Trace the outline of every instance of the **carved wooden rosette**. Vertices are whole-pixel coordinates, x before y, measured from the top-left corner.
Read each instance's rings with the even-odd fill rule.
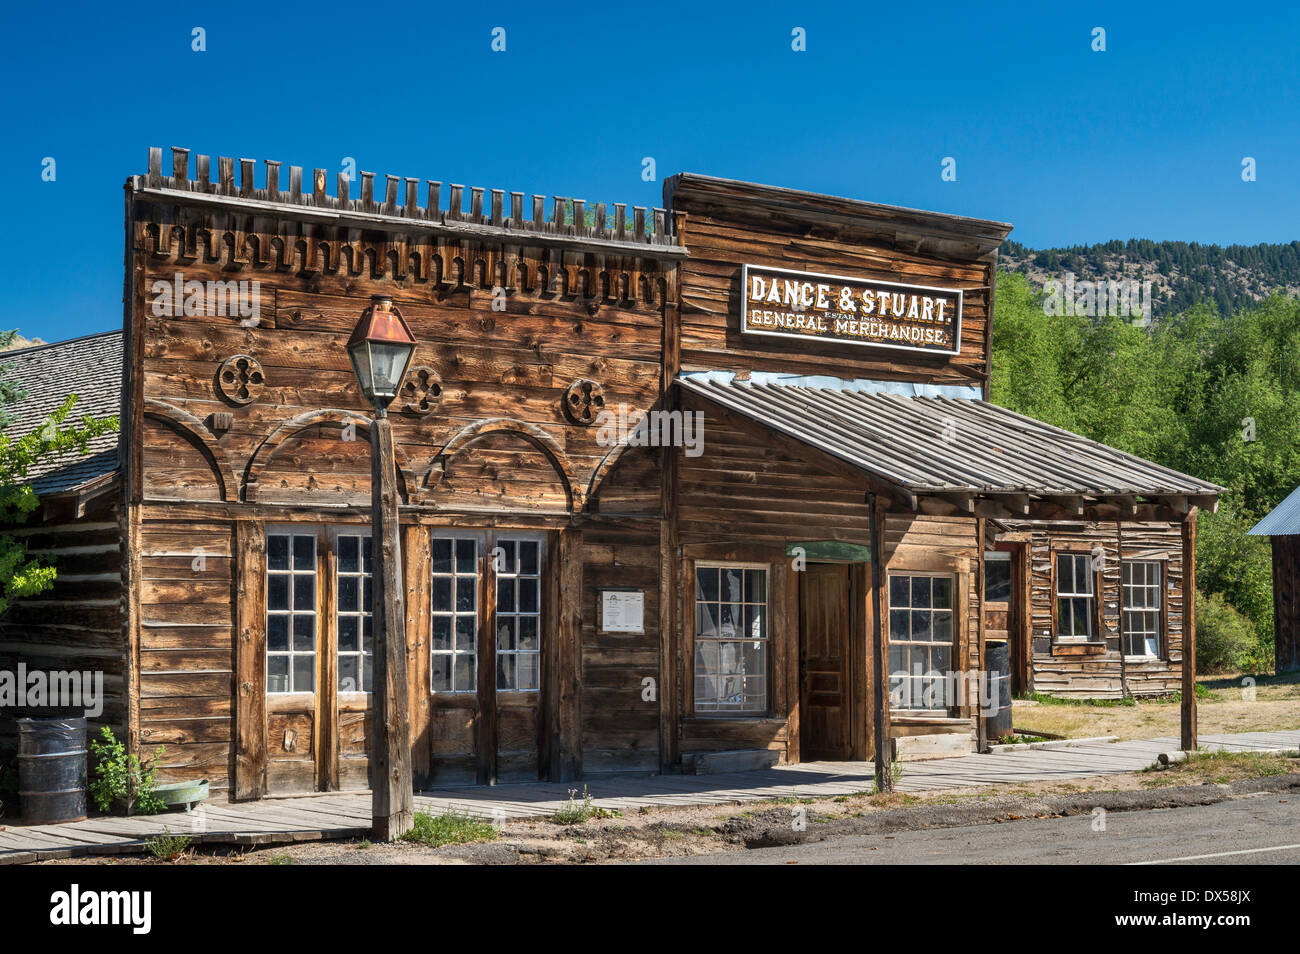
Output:
[[[240,354],[229,357],[220,366],[217,376],[217,382],[222,395],[235,404],[245,405],[254,401],[265,386],[265,374],[259,362],[247,355]]]
[[[409,369],[400,393],[403,403],[403,408],[406,412],[419,416],[426,416],[433,412],[440,405],[443,394],[441,377],[437,371],[427,366],[414,366]]]
[[[572,423],[585,426],[593,423],[605,404],[603,388],[599,383],[589,379],[578,379],[569,386],[565,394],[563,405],[565,415]]]

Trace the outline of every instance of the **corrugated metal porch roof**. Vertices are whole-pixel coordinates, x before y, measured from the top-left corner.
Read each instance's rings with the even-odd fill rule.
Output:
[[[1223,488],[980,400],[723,380],[708,375],[679,377],[682,387],[915,494],[957,493],[979,495],[1095,496],[1099,497],[1216,496]]]

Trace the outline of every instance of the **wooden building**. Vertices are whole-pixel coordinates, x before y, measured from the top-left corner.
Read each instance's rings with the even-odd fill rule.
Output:
[[[667,180],[664,209],[636,210],[364,173],[327,193],[325,172],[219,159],[151,150],[147,172],[126,182],[126,284],[120,461],[110,511],[120,525],[122,724],[139,749],[165,744],[164,778],[206,777],[235,798],[366,785],[370,666],[368,415],[343,346],[372,297],[392,299],[419,341],[403,391],[392,407],[399,469],[413,767],[418,786],[633,772],[704,772],[781,762],[872,757],[878,732],[900,758],[968,750],[982,742],[978,700],[967,687],[1002,640],[1026,689],[1104,694],[1167,691],[1180,679],[1196,509],[1214,505],[1218,488],[988,404],[993,268],[1009,225],[693,175]]]
[[[1297,488],[1251,530],[1250,534],[1270,537],[1272,554],[1275,643],[1275,672],[1300,669],[1300,488]]]

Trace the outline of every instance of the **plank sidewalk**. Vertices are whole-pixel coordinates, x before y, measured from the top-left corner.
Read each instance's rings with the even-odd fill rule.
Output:
[[[366,791],[269,798],[249,803],[206,802],[191,812],[127,818],[108,816],[57,825],[0,826],[0,864],[20,864],[41,860],[147,851],[146,839],[163,834],[189,835],[195,843],[253,846],[363,836],[370,831],[370,795]],[[416,809],[436,813],[456,811],[491,821],[546,818],[568,802],[570,790],[588,788],[595,806],[627,813],[644,808],[742,804],[782,797],[829,797],[867,791],[873,787],[874,767],[871,762],[815,762],[764,770],[701,776],[631,776],[600,778],[574,783],[523,783],[429,791],[416,795]],[[1141,770],[1151,765],[1160,753],[1178,749],[1178,738],[1166,737],[1113,743],[1086,743],[1065,748],[1038,749],[903,763],[896,790],[907,793],[1073,779]],[[1300,749],[1300,730],[1201,736],[1201,750],[1274,751]]]

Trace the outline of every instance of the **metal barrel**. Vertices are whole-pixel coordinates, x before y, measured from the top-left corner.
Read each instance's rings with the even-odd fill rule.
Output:
[[[1011,695],[1010,662],[1009,645],[1004,642],[991,642],[986,645],[985,652],[986,677],[993,685],[997,711],[995,715],[985,717],[985,736],[991,741],[1009,736],[1013,733],[1013,716]]]
[[[19,794],[24,824],[43,824],[83,820],[86,816],[87,762],[86,721],[84,717],[69,718],[18,718],[19,734],[18,766],[19,772]]]

